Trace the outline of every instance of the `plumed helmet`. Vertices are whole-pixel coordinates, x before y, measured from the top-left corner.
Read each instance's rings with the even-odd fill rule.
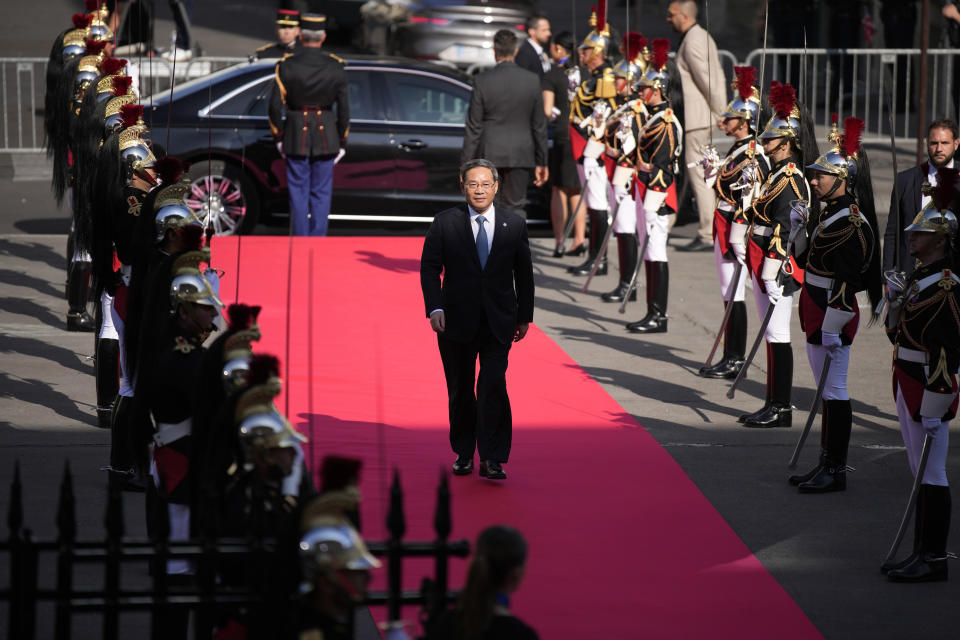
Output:
[[[86,48],[85,44],[88,33],[86,27],[75,29],[67,32],[64,36],[61,51],[62,60],[65,60],[71,57],[85,54]]]
[[[254,327],[249,329],[241,330],[227,338],[224,345],[224,362],[222,368],[222,374],[225,390],[229,393],[240,389],[247,384],[250,361],[252,354],[251,342],[259,341],[261,334],[258,327]]]
[[[224,306],[213,287],[199,267],[200,263],[204,262],[209,263],[210,257],[209,248],[200,250],[188,251],[179,256],[174,262],[172,271],[173,275],[169,290],[170,309],[176,309],[180,303],[192,303],[220,308]]]
[[[760,108],[759,90],[754,85],[758,71],[753,67],[745,66],[735,66],[736,81],[730,86],[734,93],[734,97],[721,115],[724,118],[738,118],[746,121],[751,130],[755,131],[759,128]]]
[[[626,80],[631,86],[642,76],[646,69],[648,52],[646,51],[647,41],[645,37],[636,32],[630,32],[624,36],[624,58],[613,67],[613,72],[616,77]]]
[[[357,531],[345,517],[330,514],[311,518],[305,531],[301,537],[299,547],[302,566],[307,578],[313,581],[314,576],[327,574],[339,570],[368,570],[378,568],[382,565],[370,552]]]
[[[120,159],[124,174],[125,183],[129,184],[133,179],[135,175],[146,176],[144,170],[155,165],[156,159],[148,142],[141,137],[148,133],[146,126],[139,124],[123,129],[119,134],[119,147]]]
[[[589,49],[604,58],[608,55],[611,41],[609,26],[606,21],[607,0],[600,0],[597,7],[591,7],[590,25],[592,29],[587,35],[579,47],[581,49]]]
[[[112,57],[105,57],[100,66],[101,76],[97,81],[96,90],[96,97],[98,102],[105,102],[116,95],[122,95],[128,92],[132,79],[124,75],[124,69],[127,63],[126,59],[120,59]],[[124,87],[122,91],[118,91],[119,87]],[[116,80],[119,79],[119,86]]]
[[[94,17],[89,26],[89,37],[94,40],[102,42],[106,42],[112,40],[114,36],[112,30],[108,27],[103,18],[98,16],[99,17]]]
[[[957,197],[957,185],[960,174],[956,168],[938,167],[937,172],[937,186],[931,187],[928,183],[923,186],[923,192],[931,197],[930,202],[917,214],[912,223],[904,229],[909,232],[928,232],[943,235],[952,241],[956,235],[958,227],[957,211],[953,210],[955,207],[954,203]]]
[[[758,137],[762,140],[777,138],[784,138],[799,139],[801,132],[800,113],[797,106],[795,89],[789,84],[782,84],[773,80],[770,90],[770,104],[774,114],[768,122],[764,130]]]
[[[81,95],[91,83],[97,80],[100,75],[100,64],[101,58],[97,55],[88,55],[81,58],[78,66],[76,75],[74,77],[74,89],[76,95]]]
[[[235,413],[235,420],[237,424],[239,441],[244,452],[245,462],[251,466],[257,454],[270,449],[294,447],[307,441],[306,437],[294,430],[288,420],[275,409],[274,400],[282,391],[282,383],[278,377],[272,376],[260,384],[255,384],[242,393],[237,402]]]
[[[662,38],[657,38],[652,41],[652,52],[646,70],[635,85],[635,90],[642,88],[649,88],[660,89],[662,93],[666,94],[669,85],[667,68],[666,67],[669,56],[669,49],[670,45],[669,40]]]
[[[104,137],[115,131],[123,128],[124,124],[122,109],[124,105],[135,105],[138,101],[138,97],[134,94],[128,94],[115,96],[107,101],[104,112],[105,116],[104,123]]]
[[[842,181],[846,181],[851,189],[856,185],[858,174],[858,162],[860,151],[860,142],[864,124],[862,119],[849,117],[844,120],[844,131],[841,135],[837,128],[837,114],[833,114],[833,122],[831,130],[828,136],[828,141],[833,144],[833,148],[818,157],[815,162],[807,166],[808,169],[836,176]]]

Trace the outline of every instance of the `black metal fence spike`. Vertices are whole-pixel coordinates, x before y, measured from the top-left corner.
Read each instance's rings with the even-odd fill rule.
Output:
[[[15,462],[13,481],[11,485],[10,498],[10,503],[8,509],[7,523],[11,539],[17,538],[23,525],[22,485],[21,485],[19,461],[18,458]]]
[[[61,482],[59,500],[56,521],[60,543],[72,543],[76,538],[76,509],[72,478],[69,461],[66,461]]]
[[[452,529],[452,521],[450,503],[450,494],[447,475],[445,471],[441,471],[441,475],[440,482],[437,488],[437,501],[434,522],[434,528],[439,540],[444,540],[448,538]]]
[[[387,520],[387,528],[391,535],[395,539],[400,539],[406,534],[406,529],[405,516],[403,506],[403,495],[400,480],[399,471],[395,468],[393,481],[390,491],[390,503]]]
[[[107,533],[108,540],[120,541],[124,534],[123,502],[119,483],[112,480],[108,482],[108,500],[106,513],[104,522]]]

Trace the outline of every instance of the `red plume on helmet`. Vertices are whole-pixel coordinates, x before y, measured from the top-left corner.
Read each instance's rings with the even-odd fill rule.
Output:
[[[248,366],[247,383],[250,387],[257,385],[266,383],[271,377],[279,377],[280,363],[278,357],[270,354],[255,354],[250,357]]]
[[[937,185],[932,189],[931,197],[938,210],[942,210],[950,208],[954,200],[958,195],[957,188],[958,180],[960,180],[960,169],[942,166],[937,168]]]
[[[754,85],[757,76],[757,72],[756,68],[749,66],[735,66],[734,69],[736,76],[736,87],[741,100],[746,101],[754,95]]]
[[[860,147],[861,139],[864,128],[864,120],[853,117],[847,117],[844,121],[844,131],[842,139],[843,152],[846,157],[852,157],[859,151]]]
[[[238,331],[246,329],[250,327],[252,323],[252,308],[246,304],[240,303],[234,303],[228,306],[227,312],[228,324],[229,329]]]
[[[75,13],[72,17],[72,22],[75,29],[84,29],[89,26],[92,20],[91,16],[81,13]]]
[[[99,41],[88,38],[85,43],[86,49],[86,53],[89,55],[98,55],[103,52],[107,44],[107,41]]]
[[[628,62],[633,62],[641,55],[643,50],[647,45],[647,39],[638,32],[632,31],[626,34],[623,40],[623,47],[626,58]]]
[[[778,118],[785,120],[789,118],[791,113],[796,105],[796,93],[794,88],[788,83],[782,84],[776,81],[771,83],[770,96],[770,104]]]
[[[142,118],[143,110],[143,105],[123,105],[120,109],[120,115],[124,128],[130,127],[136,125],[138,121]]]
[[[606,26],[607,8],[607,0],[599,0],[597,11],[597,20],[596,31],[599,33],[605,30]]]
[[[127,66],[127,60],[110,56],[104,59],[101,64],[101,71],[102,75],[116,75]]]
[[[155,168],[162,185],[167,186],[178,183],[184,172],[183,164],[180,159],[173,156],[166,156],[156,161]]]
[[[652,41],[652,47],[651,66],[656,70],[661,70],[669,58],[670,40],[663,38],[657,38]]]
[[[119,96],[128,95],[132,82],[132,77],[128,76],[118,76],[120,75],[112,77],[112,87],[114,95]]]

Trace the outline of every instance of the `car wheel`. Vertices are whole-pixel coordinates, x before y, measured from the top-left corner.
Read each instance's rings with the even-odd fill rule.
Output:
[[[256,189],[250,179],[237,167],[221,160],[196,162],[188,172],[191,182],[191,190],[186,199],[186,203],[207,227],[212,227],[215,235],[249,234],[253,229],[259,216],[259,199]]]

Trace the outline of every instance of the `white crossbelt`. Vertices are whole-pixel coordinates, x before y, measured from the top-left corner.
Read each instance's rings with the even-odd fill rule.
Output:
[[[719,200],[717,207],[721,210],[727,212],[736,212],[736,206],[724,200]]]
[[[895,359],[926,365],[928,363],[928,354],[924,351],[912,349],[900,346],[897,345]]]
[[[192,422],[190,417],[178,423],[157,423],[157,431],[153,437],[154,442],[157,447],[161,447],[166,446],[191,434]]]
[[[833,278],[828,278],[814,274],[813,274],[808,271],[804,273],[804,283],[824,289],[828,290],[832,290],[834,282]]]
[[[773,235],[773,227],[758,225],[754,224],[751,230],[752,234],[764,237],[768,237]]]

